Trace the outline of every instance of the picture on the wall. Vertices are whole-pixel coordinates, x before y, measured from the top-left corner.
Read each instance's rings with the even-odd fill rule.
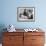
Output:
[[[19,21],[26,22],[30,21],[28,22],[34,22],[35,20],[35,8],[33,7],[18,7],[17,10],[17,20]]]

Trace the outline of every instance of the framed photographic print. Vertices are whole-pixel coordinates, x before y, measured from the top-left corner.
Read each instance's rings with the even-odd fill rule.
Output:
[[[35,20],[35,7],[18,7],[17,10],[17,20],[23,22],[34,22]]]

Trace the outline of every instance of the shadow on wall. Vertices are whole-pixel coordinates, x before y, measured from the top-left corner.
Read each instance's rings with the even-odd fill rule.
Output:
[[[3,24],[0,24],[0,43],[2,43],[2,38],[3,34],[1,34],[7,30],[5,30],[3,29],[7,27]]]

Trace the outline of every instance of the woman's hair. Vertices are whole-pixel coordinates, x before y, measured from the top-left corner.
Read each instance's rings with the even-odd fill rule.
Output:
[[[28,12],[27,14],[26,9],[24,9],[23,15],[26,16],[28,16]]]

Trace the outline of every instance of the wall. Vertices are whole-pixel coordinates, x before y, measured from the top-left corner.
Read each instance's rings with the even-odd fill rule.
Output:
[[[4,24],[6,26],[10,24],[16,25],[14,26],[17,28],[23,28],[36,27],[40,27],[38,26],[45,28],[46,28],[46,20],[45,22],[46,18],[46,5],[44,4],[46,4],[45,0],[41,1],[42,0],[1,0],[1,11],[0,20],[0,24]],[[18,22],[17,19],[17,7],[21,7],[24,6],[35,7],[35,22]]]
[[[46,5],[46,0],[0,0],[0,32],[2,28],[3,26],[3,28],[9,26],[7,25],[12,24],[17,28],[23,28],[21,29],[26,28],[30,28],[28,27],[32,28],[30,27],[35,28],[39,27],[42,28],[46,33],[46,7],[45,3]],[[17,7],[23,7],[21,6],[25,6],[29,7],[27,6],[31,7],[35,7],[35,22],[18,22],[17,19]]]

